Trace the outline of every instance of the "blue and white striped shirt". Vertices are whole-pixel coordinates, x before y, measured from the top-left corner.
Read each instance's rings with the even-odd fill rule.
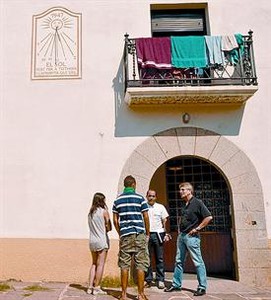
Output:
[[[142,213],[145,211],[148,211],[148,207],[147,202],[142,195],[132,192],[122,193],[114,202],[112,210],[114,214],[115,213],[119,215],[120,235],[121,237],[132,234],[136,233],[136,234],[145,232],[145,227]]]

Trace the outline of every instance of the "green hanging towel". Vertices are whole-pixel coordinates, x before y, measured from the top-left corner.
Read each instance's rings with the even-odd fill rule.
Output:
[[[201,68],[207,66],[206,47],[204,36],[188,36],[186,37],[171,37],[171,53],[172,65],[177,68],[185,68],[196,67]]]
[[[239,33],[235,34],[236,41],[240,49],[240,52],[241,58],[244,54],[244,42],[243,35]],[[239,52],[237,48],[229,52],[230,58],[230,60],[233,65],[237,65],[240,59],[239,54]]]

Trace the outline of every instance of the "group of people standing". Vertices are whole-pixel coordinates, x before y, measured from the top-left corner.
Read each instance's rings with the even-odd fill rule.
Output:
[[[165,288],[164,258],[163,247],[164,242],[168,242],[171,238],[166,225],[169,215],[164,205],[160,204],[156,202],[157,198],[156,191],[152,190],[148,190],[146,196],[147,200],[141,195],[136,192],[136,181],[134,177],[130,175],[124,179],[124,189],[114,202],[112,210],[113,214],[113,224],[120,238],[119,245],[119,252],[118,265],[121,271],[121,285],[122,291],[120,300],[127,300],[127,295],[128,279],[132,261],[133,258],[137,276],[138,296],[138,300],[147,300],[144,289],[152,286],[153,278],[153,272],[151,264],[153,255],[154,255],[156,266],[156,284],[159,289],[164,289],[164,292],[171,292],[181,290],[186,254],[189,253],[197,271],[198,286],[193,296],[201,296],[206,293],[207,283],[207,278],[205,265],[201,253],[199,232],[208,225],[212,218],[211,214],[202,201],[193,196],[193,186],[188,182],[180,183],[179,187],[181,199],[185,201],[185,205],[181,212],[177,242],[177,250],[172,285]],[[89,212],[88,219],[90,234],[89,246],[92,254],[92,263],[89,275],[89,285],[87,293],[96,295],[105,293],[100,287],[106,258],[109,247],[109,241],[107,233],[112,229],[108,208],[105,202],[105,196],[101,193],[96,193],[93,198],[93,202]]]

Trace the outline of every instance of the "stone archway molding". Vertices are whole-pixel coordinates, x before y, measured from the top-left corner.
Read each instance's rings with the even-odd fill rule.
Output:
[[[129,174],[134,176],[137,181],[137,192],[144,194],[148,189],[151,179],[158,167],[170,159],[179,156],[190,155],[205,159],[217,167],[224,175],[228,182],[231,193],[231,199],[233,207],[233,223],[235,245],[236,249],[235,254],[237,262],[237,277],[239,281],[248,284],[258,286],[271,286],[271,251],[268,245],[266,226],[263,194],[260,180],[253,164],[243,151],[232,142],[226,138],[214,132],[199,128],[186,127],[184,128],[175,128],[164,131],[148,138],[136,148],[126,162],[122,171],[118,187],[120,192],[123,188],[123,179]]]

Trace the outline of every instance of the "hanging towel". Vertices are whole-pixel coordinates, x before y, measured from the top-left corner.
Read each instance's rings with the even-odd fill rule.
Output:
[[[229,51],[225,51],[225,55],[228,60],[229,60],[232,65],[237,65],[240,60],[240,57],[242,57],[244,53],[244,42],[243,35],[239,33],[237,34],[234,35],[235,42],[236,40],[237,47],[234,48]]]
[[[227,36],[222,36],[222,50],[225,51],[230,51],[236,48],[238,48],[238,44],[234,35],[225,35]]]
[[[171,37],[172,61],[172,65],[177,68],[202,67],[206,67],[207,63],[206,54],[206,46],[205,41],[203,36],[189,36],[185,37]]]
[[[243,35],[239,33],[237,34],[235,34],[235,38],[238,45],[239,50],[238,52],[238,49],[235,49],[230,52],[231,61],[233,65],[235,65],[239,62],[240,58],[239,55],[239,51],[240,51],[241,58],[242,57],[244,53],[244,42]]]
[[[159,69],[172,69],[171,60],[171,43],[169,37],[163,37],[161,38],[140,38],[136,39],[136,47],[138,63],[142,68],[153,67]]]
[[[225,64],[225,60],[224,53],[221,48],[222,48],[222,37],[220,36],[204,36],[207,48],[207,53],[206,53],[208,64],[208,65],[212,65],[216,64],[223,65]]]

